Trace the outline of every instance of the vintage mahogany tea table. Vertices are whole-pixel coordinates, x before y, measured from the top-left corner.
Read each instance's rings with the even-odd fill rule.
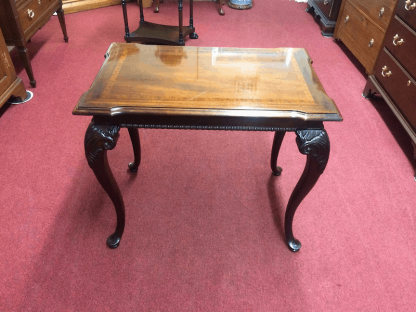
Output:
[[[126,43],[113,43],[107,51],[105,61],[89,90],[83,94],[72,114],[94,116],[85,134],[85,152],[88,163],[99,182],[111,199],[115,207],[117,218],[116,231],[106,239],[110,248],[118,247],[124,230],[125,222],[125,209],[121,193],[108,164],[107,152],[116,146],[121,126],[128,129],[134,152],[134,162],[129,164],[130,172],[137,172],[141,158],[141,154],[138,128],[265,131],[275,131],[271,155],[271,168],[274,175],[279,176],[282,169],[276,165],[278,153],[286,131],[293,131],[297,134],[296,142],[300,153],[307,155],[305,169],[289,200],[285,215],[285,234],[290,251],[298,251],[302,244],[293,236],[292,225],[295,212],[300,203],[313,187],[324,170],[328,161],[330,145],[323,123],[327,121],[341,121],[342,117],[334,102],[327,96],[312,67],[310,58],[304,49],[285,48],[267,49],[155,46]]]

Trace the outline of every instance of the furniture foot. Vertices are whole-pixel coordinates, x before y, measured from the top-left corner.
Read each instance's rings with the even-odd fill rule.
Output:
[[[280,148],[284,137],[286,132],[284,131],[276,131],[274,137],[272,149],[271,154],[271,168],[273,175],[278,176],[280,176],[282,169],[281,167],[277,166],[277,160]]]
[[[194,32],[190,34],[189,37],[191,39],[198,39],[198,35]]]
[[[311,13],[314,9],[315,8],[311,7],[308,3],[307,6],[308,7],[304,10],[308,13]]]
[[[107,239],[106,243],[109,248],[114,249],[118,247],[122,236],[122,234],[119,234],[116,230],[116,232],[109,236]]]
[[[307,155],[307,159],[304,171],[291,196],[288,203],[285,216],[285,233],[289,249],[294,252],[298,251],[302,245],[293,235],[292,226],[295,213],[298,206],[313,187],[324,170],[328,161],[330,148],[329,138],[325,130],[321,129],[322,130],[296,130],[297,137],[296,140],[300,153]]]
[[[333,26],[327,26],[322,23],[322,20],[321,23],[321,33],[324,37],[328,38],[332,38],[334,33],[335,27]]]
[[[128,128],[128,130],[131,140],[133,146],[134,156],[134,162],[130,163],[129,163],[128,167],[131,172],[137,172],[139,166],[141,161],[141,150],[140,143],[139,132],[137,128]]]
[[[19,46],[18,49],[18,53],[21,60],[24,66],[30,81],[30,85],[34,88],[36,87],[36,82],[34,78],[33,71],[31,66],[29,53],[26,47],[24,46]]]
[[[368,78],[364,89],[362,95],[365,99],[369,99],[374,98],[374,96],[377,90],[374,85],[370,79],[371,78]]]
[[[159,8],[160,0],[155,0],[155,6],[154,13],[159,13]]]
[[[68,39],[66,27],[64,13],[64,11],[61,6],[56,12],[59,20],[60,24],[64,37],[64,41],[67,42],[68,42]]]
[[[219,14],[223,16],[224,15],[225,15],[224,11],[223,10],[223,4],[225,4],[225,1],[221,0],[217,0],[219,1]]]
[[[117,248],[119,244],[124,231],[125,223],[125,209],[122,196],[116,181],[109,166],[107,156],[107,150],[112,150],[116,145],[119,135],[120,128],[118,126],[106,125],[97,125],[93,119],[86,131],[84,143],[86,157],[89,165],[100,184],[111,199],[115,207],[117,218],[117,224],[115,232],[107,238],[107,245],[111,248]]]

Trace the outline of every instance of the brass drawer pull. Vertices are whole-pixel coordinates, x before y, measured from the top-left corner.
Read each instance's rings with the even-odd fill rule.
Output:
[[[412,85],[411,84],[411,80],[408,80],[407,85],[408,86]]]
[[[382,7],[379,13],[379,17],[382,17],[384,13],[385,10],[384,7]]]
[[[392,71],[389,71],[385,73],[385,71],[389,70],[388,69],[387,66],[384,66],[382,69],[382,76],[385,77],[390,77],[392,73],[390,72]]]
[[[404,42],[403,38],[402,40],[401,38],[398,42],[397,40],[399,39],[399,35],[397,33],[393,38],[393,43],[395,46],[402,45]]]
[[[328,5],[329,1],[328,0],[324,0],[324,5]]]
[[[372,47],[374,43],[374,39],[371,39],[368,45],[370,47]]]
[[[33,10],[29,9],[27,10],[28,16],[28,17],[31,21],[32,18],[33,20],[34,14]]]
[[[345,18],[344,23],[347,23],[349,19],[349,15],[348,14]]]
[[[410,3],[411,5],[411,0],[407,0],[406,2],[405,0],[405,9],[408,10],[414,10],[416,7],[416,2],[414,2],[411,6]]]
[[[38,0],[38,4],[41,5],[41,3],[42,5],[41,0]]]
[[[9,69],[10,65],[9,63],[6,55],[4,51],[2,55],[3,56],[4,62],[4,63],[6,66],[7,69],[8,67]]]

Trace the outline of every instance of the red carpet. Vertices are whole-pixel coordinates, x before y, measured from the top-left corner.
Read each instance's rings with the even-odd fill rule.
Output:
[[[66,15],[69,43],[65,43],[56,16],[34,36],[28,46],[38,88],[32,89],[16,53],[12,55],[18,74],[35,97],[29,103],[7,107],[0,119],[0,185],[1,255],[0,311],[414,311],[416,286],[415,211],[416,194],[412,168],[410,141],[383,100],[367,101],[361,95],[366,79],[360,66],[342,44],[323,37],[312,16],[304,11],[306,4],[292,1],[254,0],[253,8],[246,11],[233,10],[225,6],[225,16],[219,16],[216,2],[198,2],[194,4],[194,24],[200,39],[186,41],[186,45],[230,47],[303,47],[308,50],[324,88],[337,104],[344,118],[343,122],[325,124],[331,143],[331,155],[325,172],[315,187],[299,208],[295,217],[294,232],[303,245],[299,253],[291,253],[285,245],[283,230],[284,211],[289,197],[303,169],[306,158],[297,151],[294,133],[289,133],[283,143],[279,159],[284,171],[281,177],[272,177],[269,164],[273,133],[198,131],[182,130],[140,130],[142,145],[142,163],[136,176],[126,172],[133,155],[127,131],[123,128],[117,148],[109,153],[109,161],[124,196],[127,218],[125,234],[119,248],[113,251],[106,247],[105,240],[115,227],[114,208],[87,165],[83,148],[84,133],[91,118],[71,115],[80,95],[88,89],[104,60],[104,55],[111,42],[123,42],[124,28],[121,6],[112,7]],[[145,10],[145,20],[169,24],[177,23],[176,3],[163,3],[157,16],[150,8]],[[131,31],[138,27],[139,11],[136,2],[128,5]],[[184,3],[184,17],[188,16],[189,3]]]

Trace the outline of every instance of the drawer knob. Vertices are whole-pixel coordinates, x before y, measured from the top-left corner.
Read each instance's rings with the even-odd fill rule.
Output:
[[[324,5],[328,5],[329,1],[328,0],[324,0]]]
[[[392,71],[386,71],[388,70],[387,66],[384,66],[382,69],[382,76],[385,77],[390,77],[392,73],[390,72]]]
[[[29,9],[27,10],[28,16],[28,17],[31,21],[32,18],[33,20],[34,14],[33,10]]]
[[[379,17],[382,17],[384,13],[385,10],[384,7],[382,7],[379,13]]]
[[[349,19],[349,15],[348,14],[345,18],[344,23],[347,23]]]
[[[38,0],[38,4],[41,5],[41,3],[42,5],[41,0]]]
[[[408,86],[412,85],[411,84],[411,80],[408,80],[407,85]]]
[[[401,45],[405,42],[404,41],[403,39],[397,40],[399,39],[399,35],[397,33],[393,38],[393,44],[396,46]]]
[[[414,10],[416,7],[416,3],[415,1],[412,5],[411,2],[411,0],[407,0],[406,2],[405,0],[405,9],[408,10]]]
[[[371,39],[369,42],[368,46],[371,47],[372,47],[374,43],[374,39]]]

